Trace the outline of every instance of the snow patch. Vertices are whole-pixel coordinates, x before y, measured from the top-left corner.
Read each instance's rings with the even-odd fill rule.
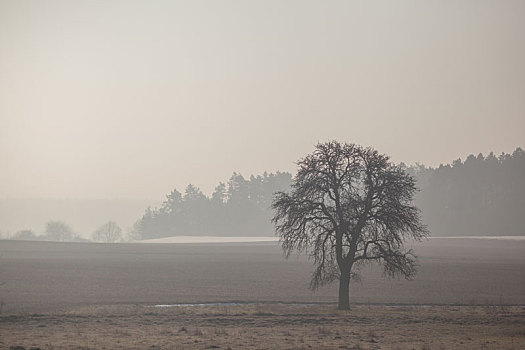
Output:
[[[276,242],[280,239],[277,237],[264,236],[260,237],[247,237],[239,236],[241,237],[225,236],[223,237],[219,236],[176,236],[172,237],[168,237],[155,239],[149,239],[145,240],[137,241],[137,243],[241,243],[264,242]]]

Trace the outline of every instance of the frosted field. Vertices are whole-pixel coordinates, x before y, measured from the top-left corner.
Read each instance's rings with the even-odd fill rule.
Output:
[[[239,302],[329,303],[337,301],[337,286],[333,285],[314,292],[307,289],[312,269],[311,263],[303,256],[293,256],[285,261],[277,242],[145,244],[102,244],[0,241],[0,300],[3,304],[2,313],[26,313],[60,310],[87,305],[134,304],[148,306],[186,303]],[[414,281],[396,280],[384,280],[378,268],[365,268],[362,283],[353,283],[351,289],[351,302],[361,304],[411,304],[422,305],[445,304],[474,304],[478,305],[525,304],[525,241],[521,239],[434,238],[415,245],[420,264],[419,273]]]

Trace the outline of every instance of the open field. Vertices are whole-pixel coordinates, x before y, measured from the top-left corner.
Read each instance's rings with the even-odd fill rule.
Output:
[[[254,349],[418,349],[424,350],[443,349],[525,349],[525,308],[504,306],[443,306],[421,307],[357,306],[346,312],[336,311],[332,305],[311,305],[305,306],[256,304],[250,305],[156,308],[134,305],[96,306],[75,308],[66,312],[26,315],[0,316],[0,348],[21,346],[27,349],[33,348],[48,349]]]
[[[525,349],[525,240],[430,239],[416,246],[421,265],[415,281],[384,280],[377,268],[365,268],[362,283],[353,283],[351,290],[352,311],[344,312],[336,311],[337,286],[326,287],[314,293],[307,289],[312,266],[305,258],[294,256],[285,261],[276,243],[178,244],[95,244],[0,241],[0,298],[2,309],[0,316],[0,349],[15,346],[45,349],[156,349],[212,349],[268,349],[275,348],[308,349]],[[241,303],[197,306],[154,307],[159,304],[227,302]]]
[[[27,313],[62,310],[72,307],[97,304],[163,304],[224,301],[275,302],[333,302],[337,300],[337,285],[329,286],[314,293],[307,289],[312,267],[304,257],[293,256],[288,260],[283,259],[280,249],[275,243],[225,244],[100,244],[0,241],[0,300],[3,304],[2,313]],[[362,283],[353,283],[351,289],[351,302],[363,304],[428,304],[525,305],[525,241],[505,241],[470,239],[431,239],[415,246],[420,262],[419,273],[414,281],[396,280],[384,280],[377,268],[364,269]]]

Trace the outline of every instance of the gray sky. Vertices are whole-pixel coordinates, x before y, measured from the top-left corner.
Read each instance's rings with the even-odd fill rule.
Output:
[[[332,139],[372,146],[399,162],[438,165],[472,153],[509,152],[525,144],[525,1],[516,1],[194,1],[0,1],[0,197],[161,198],[176,186],[180,191],[191,181],[209,194],[218,182],[228,179],[234,170],[247,175],[267,171],[295,171],[294,161],[310,152],[316,142]]]

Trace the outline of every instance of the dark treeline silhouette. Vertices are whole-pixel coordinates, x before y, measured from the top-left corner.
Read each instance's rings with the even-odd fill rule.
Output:
[[[273,232],[271,221],[272,214],[270,207],[274,193],[289,188],[292,177],[289,173],[276,172],[270,174],[266,173],[246,179],[240,174],[234,173],[227,183],[219,183],[210,198],[203,194],[198,187],[190,184],[186,188],[183,194],[175,189],[168,195],[160,208],[153,209],[148,208],[142,218],[134,225],[135,237],[146,238],[155,238],[178,235],[243,235],[248,236],[267,235]]]
[[[525,153],[521,148],[517,148],[512,154],[502,154],[497,157],[491,152],[487,157],[481,154],[477,156],[469,155],[465,161],[457,160],[450,165],[442,165],[437,168],[430,168],[423,166],[414,166],[409,169],[417,179],[417,183],[420,190],[416,197],[416,204],[422,211],[423,220],[429,227],[433,236],[448,235],[525,235]]]
[[[416,194],[415,203],[422,211],[423,222],[428,225],[430,231],[433,236],[484,235],[525,235],[525,152],[519,147],[512,154],[468,156],[465,161],[459,159],[448,165],[441,165],[435,168],[418,165],[408,167],[402,164],[406,171],[415,177],[420,191]],[[274,229],[270,221],[273,214],[270,208],[274,192],[289,190],[292,174],[278,172],[274,174],[265,174],[247,179],[235,172],[227,183],[220,183],[210,197],[206,196],[195,186],[189,184],[183,194],[175,190],[170,193],[160,208],[148,208],[142,218],[134,225],[133,232],[135,238],[147,239],[181,235],[273,235]]]

